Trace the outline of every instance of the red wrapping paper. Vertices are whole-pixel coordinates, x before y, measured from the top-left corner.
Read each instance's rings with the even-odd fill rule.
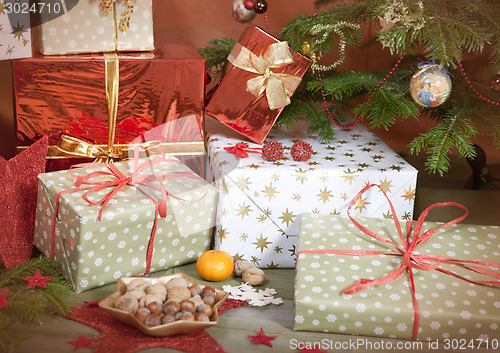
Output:
[[[163,142],[203,142],[205,62],[194,50],[181,46],[163,46],[150,53],[119,53],[119,88],[115,144],[139,143],[153,140]],[[17,60],[13,62],[17,132],[17,145],[19,149],[30,145],[42,135],[47,135],[51,146],[56,145],[62,133],[85,139],[95,144],[106,145],[108,137],[108,106],[105,89],[105,71],[104,56],[100,54],[43,57],[39,55],[32,58]]]
[[[262,143],[277,119],[284,107],[272,110],[270,109],[265,93],[257,97],[246,90],[246,81],[257,76],[257,75],[229,64],[220,84],[207,105],[206,112],[224,124],[256,143]],[[237,42],[258,56],[271,45],[280,41],[257,27],[250,24]],[[272,69],[273,72],[303,77],[312,63],[311,60],[298,53],[292,53],[293,63]]]

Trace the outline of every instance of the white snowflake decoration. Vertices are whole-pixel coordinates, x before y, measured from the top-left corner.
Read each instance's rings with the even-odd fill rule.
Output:
[[[228,293],[230,299],[238,300],[247,301],[250,306],[263,306],[271,304],[278,305],[283,304],[283,299],[278,297],[275,298],[274,295],[278,292],[271,288],[267,288],[264,290],[259,290],[258,292],[250,284],[244,283],[238,286],[225,285],[221,288]]]

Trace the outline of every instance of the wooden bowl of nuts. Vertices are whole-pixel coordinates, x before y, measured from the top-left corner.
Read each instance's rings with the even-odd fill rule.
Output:
[[[184,334],[199,331],[218,324],[218,309],[228,297],[228,293],[209,286],[204,286],[198,283],[192,278],[182,273],[153,278],[124,277],[118,279],[116,291],[98,303],[100,308],[117,319],[131,326],[135,327],[145,334],[153,336],[167,336],[175,334]]]

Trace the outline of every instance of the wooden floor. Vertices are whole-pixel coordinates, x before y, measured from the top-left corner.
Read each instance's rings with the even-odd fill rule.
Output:
[[[294,342],[326,343],[334,347],[344,342],[344,346],[359,339],[364,342],[365,337],[346,335],[293,331],[294,309],[293,305],[294,279],[295,274],[293,269],[267,269],[266,280],[260,288],[270,287],[276,289],[278,296],[284,299],[284,303],[278,306],[252,307],[244,307],[225,311],[220,317],[218,325],[206,330],[229,353],[264,352],[300,352],[292,347]],[[472,224],[500,225],[500,191],[476,191],[459,189],[469,174],[463,174],[469,171],[465,168],[463,173],[457,173],[460,177],[455,186],[449,181],[439,185],[433,184],[433,180],[419,175],[419,183],[415,208],[416,216],[425,208],[434,202],[457,201],[469,208],[469,215],[464,222]],[[45,353],[74,352],[73,345],[66,343],[77,339],[82,333],[90,338],[98,338],[101,332],[82,324],[59,317],[47,317],[40,326],[30,326],[19,328],[30,338],[21,345],[21,352]],[[83,301],[99,301],[114,292],[115,284],[79,294],[72,293],[70,300],[73,306],[81,306]],[[261,327],[267,335],[278,337],[272,341],[273,348],[263,345],[253,345],[246,335],[256,335]],[[445,221],[453,218],[452,210],[444,210],[430,214],[427,220]],[[199,280],[194,264],[176,268],[174,272],[183,272]],[[366,346],[359,346],[358,349],[328,349],[327,352],[375,352],[381,349],[366,349]],[[391,342],[395,348],[398,342],[412,342],[386,339],[366,338],[366,342],[372,343]],[[238,285],[242,281],[231,278],[225,281],[211,284],[219,288],[224,284]],[[426,342],[421,348],[403,350],[410,352],[437,352],[437,349],[429,349]],[[176,352],[175,350],[160,348],[153,348],[142,351],[146,353],[159,353]],[[87,348],[81,348],[78,352],[92,352]],[[156,273],[156,277],[166,273]],[[431,180],[430,184],[425,182]]]
[[[313,344],[320,344],[326,342],[329,352],[375,352],[381,349],[365,349],[370,344],[378,344],[391,342],[395,348],[398,342],[411,344],[411,341],[403,341],[346,335],[293,331],[294,310],[293,305],[293,286],[295,273],[293,269],[270,269],[266,271],[266,280],[259,288],[269,287],[276,289],[278,296],[284,299],[284,303],[278,306],[272,305],[261,307],[252,307],[248,306],[225,311],[219,318],[219,324],[206,330],[219,343],[227,353],[264,352],[300,352],[294,346],[294,342],[309,342]],[[22,327],[23,332],[31,338],[21,345],[21,352],[46,353],[64,353],[74,352],[73,345],[66,343],[77,339],[82,333],[90,338],[99,337],[100,332],[86,325],[59,317],[47,317],[40,326],[34,326]],[[115,290],[115,284],[79,294],[72,293],[70,300],[73,306],[82,306],[82,300],[91,301],[97,301],[104,298]],[[267,336],[278,336],[272,342],[273,348],[261,344],[253,345],[246,335],[256,335],[261,327]],[[177,267],[174,272],[183,272],[198,280],[194,264]],[[428,348],[426,342],[422,342],[423,347],[403,350],[410,352],[437,352],[437,350]],[[152,348],[141,351],[145,353],[158,353],[177,352],[177,350],[162,348]],[[335,349],[335,345],[339,346],[343,341],[344,347],[355,342],[364,342],[356,349]],[[241,281],[231,278],[225,281],[214,283],[219,288],[224,284],[238,285]],[[87,348],[81,348],[78,352],[92,352]],[[162,275],[165,273],[157,273],[154,275]]]

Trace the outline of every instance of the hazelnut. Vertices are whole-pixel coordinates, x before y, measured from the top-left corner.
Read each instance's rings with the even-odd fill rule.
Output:
[[[128,294],[124,294],[117,299],[115,303],[115,308],[129,312],[134,313],[136,312],[139,307],[139,304],[137,300],[134,296]]]
[[[193,297],[195,297],[197,295],[201,295],[202,288],[200,286],[196,285],[193,285],[188,288],[190,290],[192,298]]]
[[[188,312],[182,312],[178,320],[193,321],[195,320],[195,318],[193,314]]]
[[[242,278],[244,283],[248,283],[250,285],[258,285],[264,282],[265,276],[264,271],[258,268],[254,268],[253,267],[246,269],[242,274]]]
[[[205,314],[201,312],[198,312],[194,314],[195,321],[209,322],[210,321],[209,317]]]
[[[163,312],[167,315],[173,315],[177,314],[180,310],[180,305],[178,302],[174,301],[168,301],[164,304],[163,308]]]
[[[144,322],[145,318],[150,314],[151,314],[151,311],[149,309],[145,308],[140,308],[136,311],[135,316],[140,322]]]
[[[163,307],[161,303],[157,302],[151,302],[150,304],[145,307],[150,310],[153,313],[158,315],[162,315],[163,313]]]
[[[191,313],[195,311],[195,305],[192,301],[188,300],[183,300],[180,304],[181,310],[187,312],[191,312]]]
[[[180,277],[175,277],[171,279],[164,285],[164,286],[167,291],[175,287],[185,287],[185,288],[189,287],[189,285],[187,281],[184,278]]]
[[[157,326],[161,324],[161,319],[159,315],[152,313],[145,318],[144,323],[146,326],[150,327]]]
[[[197,312],[201,312],[208,316],[209,317],[212,315],[213,311],[213,310],[212,306],[204,303],[197,307]]]
[[[248,268],[252,267],[251,263],[249,261],[245,260],[237,260],[235,263],[233,272],[235,276],[240,277],[242,276],[243,271],[244,271]]]
[[[167,315],[163,316],[161,320],[162,324],[167,324],[175,321],[175,319],[174,315],[168,314],[170,315]]]
[[[216,294],[215,290],[212,286],[208,285],[202,288],[201,294],[202,298],[208,295],[210,295],[214,297],[216,296]]]
[[[167,299],[170,300],[174,300],[180,302],[186,299],[187,299],[191,298],[191,293],[187,287],[174,287],[168,290]]]
[[[215,303],[215,297],[210,295],[207,295],[203,297],[203,301],[207,304],[212,305]]]

